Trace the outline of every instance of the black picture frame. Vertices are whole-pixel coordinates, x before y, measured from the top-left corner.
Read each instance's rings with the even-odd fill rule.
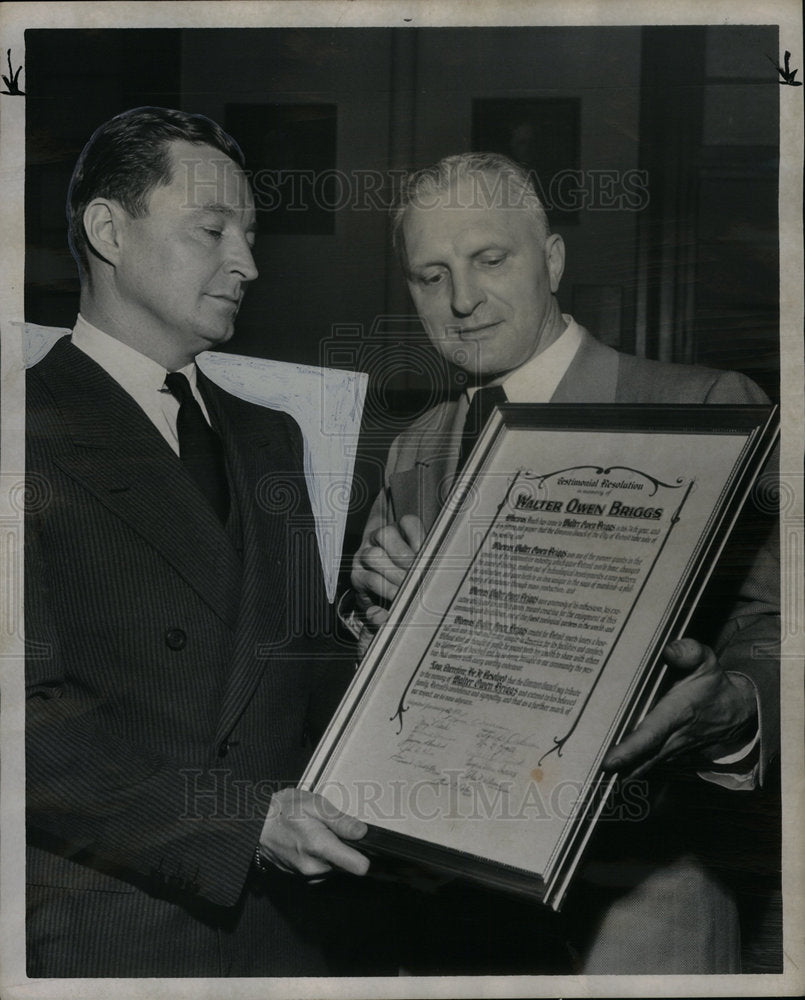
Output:
[[[335,228],[335,216],[338,205],[338,182],[336,168],[337,128],[337,105],[326,103],[258,104],[232,103],[225,107],[225,129],[236,137],[244,153],[254,192],[259,231],[268,234],[332,235]]]
[[[552,224],[577,224],[580,218],[575,199],[563,198],[564,178],[572,182],[580,170],[580,137],[581,99],[577,97],[547,97],[543,98],[475,98],[472,104],[472,146],[474,150],[500,153],[507,156],[531,172],[538,192]]]

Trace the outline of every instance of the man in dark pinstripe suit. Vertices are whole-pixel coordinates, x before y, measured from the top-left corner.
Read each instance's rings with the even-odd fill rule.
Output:
[[[27,645],[28,967],[29,976],[180,976],[328,974],[327,951],[338,947],[334,927],[343,923],[338,884],[366,871],[369,862],[349,842],[361,839],[365,827],[294,788],[314,735],[336,703],[347,669],[334,653],[295,423],[282,413],[252,406],[220,391],[195,369],[195,356],[228,340],[247,283],[258,276],[251,253],[256,215],[239,148],[218,126],[203,117],[140,107],[98,128],[77,164],[69,196],[70,240],[83,277],[79,316],[74,332],[28,373],[27,395],[26,640]],[[205,494],[179,445],[178,413],[199,414],[219,461],[219,508]],[[177,372],[187,398],[166,388],[166,374]]]

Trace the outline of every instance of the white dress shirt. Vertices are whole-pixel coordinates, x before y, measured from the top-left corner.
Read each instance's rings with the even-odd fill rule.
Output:
[[[493,380],[490,384],[498,384],[503,386],[508,402],[548,403],[573,360],[582,341],[582,335],[579,326],[571,316],[563,314],[566,327],[560,336],[545,350],[533,356],[521,366],[501,379]],[[473,387],[466,391],[470,401],[477,388]]]
[[[571,364],[582,341],[581,329],[569,314],[562,314],[566,327],[560,336],[545,350],[533,356],[518,368],[501,378],[494,379],[486,385],[501,385],[504,389],[507,401],[515,403],[548,403]],[[454,435],[460,435],[473,397],[480,387],[471,386],[458,398],[456,412],[452,427]]]
[[[177,424],[179,402],[165,385],[166,369],[151,359],[87,322],[79,313],[72,335],[72,343],[104,369],[137,403],[175,453],[179,455]],[[192,362],[179,370],[188,380],[195,398],[199,403],[206,420],[210,423],[209,416],[197,384],[197,367]]]

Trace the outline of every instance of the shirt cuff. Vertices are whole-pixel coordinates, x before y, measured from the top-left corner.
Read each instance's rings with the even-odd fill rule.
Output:
[[[709,768],[697,771],[698,778],[727,789],[751,791],[759,785],[759,766],[761,735],[760,717],[760,707],[757,689],[755,688],[758,724],[755,734],[742,748],[735,752],[714,759]],[[735,673],[743,677],[747,676],[737,671],[728,671],[728,674]]]
[[[744,761],[760,743],[760,733],[758,728],[753,738],[738,751],[715,759],[711,762],[715,765],[722,766],[738,764]]]
[[[365,624],[360,616],[357,605],[355,592],[350,589],[345,591],[337,601],[336,612],[339,620],[345,629],[356,639],[360,640],[365,629]]]

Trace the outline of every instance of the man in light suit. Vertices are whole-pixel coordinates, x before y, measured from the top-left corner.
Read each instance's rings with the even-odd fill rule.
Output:
[[[228,340],[246,287],[257,275],[253,257],[255,209],[240,150],[219,126],[201,116],[157,108],[137,108],[98,128],[77,162],[69,194],[70,243],[81,272],[80,314],[73,333],[28,373],[27,392],[26,634],[28,839],[27,950],[30,977],[325,975],[345,919],[338,890],[317,883],[327,875],[364,874],[369,863],[352,845],[366,828],[295,787],[314,738],[337,703],[348,672],[332,637],[303,472],[300,432],[289,416],[229,397],[201,375],[193,359]]]
[[[526,172],[505,158],[490,154],[468,154],[448,158],[410,177],[394,217],[395,240],[414,304],[435,349],[469,373],[471,386],[457,401],[443,403],[421,416],[391,445],[384,489],[373,506],[353,566],[352,583],[365,628],[379,625],[453,482],[468,418],[474,418],[469,399],[484,387],[501,386],[509,403],[767,403],[761,391],[742,375],[650,361],[620,354],[599,342],[559,309],[556,296],[565,263],[562,237],[549,231],[545,214]],[[637,776],[678,757],[695,758],[695,767],[674,768],[675,783],[662,785],[661,801],[653,799],[648,823],[602,825],[587,866],[565,909],[568,931],[577,953],[576,969],[587,973],[738,972],[739,939],[734,901],[704,861],[695,830],[709,821],[691,816],[706,781],[744,790],[763,782],[779,743],[779,679],[775,648],[779,638],[779,569],[776,546],[764,536],[774,528],[750,514],[734,533],[738,544],[724,559],[704,601],[693,636],[668,645],[664,658],[681,679],[669,688],[640,725],[605,757],[604,768]],[[488,968],[477,969],[477,933],[463,924],[454,971],[507,971],[507,929],[484,953]],[[444,927],[461,921],[483,902],[454,888],[456,898],[434,922]],[[520,955],[513,971],[541,972]],[[521,907],[507,928],[528,920]],[[710,784],[705,801],[722,794]],[[502,922],[506,906],[495,901]]]

